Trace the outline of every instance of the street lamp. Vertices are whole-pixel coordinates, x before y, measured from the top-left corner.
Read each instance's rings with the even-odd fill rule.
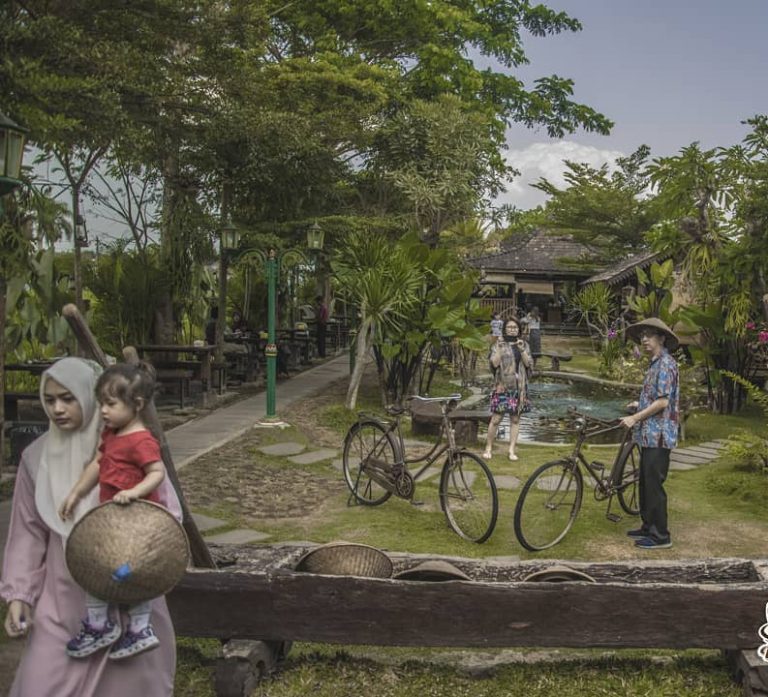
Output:
[[[234,254],[237,250],[239,246],[241,236],[238,228],[228,219],[220,229],[222,248],[227,254]]]
[[[307,246],[309,250],[318,251],[323,250],[324,232],[316,220],[307,230]]]
[[[79,247],[89,247],[87,229],[84,217],[82,215],[78,214],[76,218],[75,231],[75,244]]]
[[[262,263],[266,271],[267,289],[267,304],[268,320],[267,343],[265,350],[267,376],[266,407],[265,422],[278,422],[276,407],[277,360],[278,354],[276,336],[277,288],[281,265],[288,261],[296,263],[308,260],[301,249],[289,248],[279,252],[272,248],[266,253],[262,250],[255,249],[244,252],[241,258],[247,257],[255,259]],[[307,229],[307,248],[316,251],[322,249],[323,241],[323,231],[316,222]]]
[[[20,173],[27,130],[18,125],[4,114],[0,113],[0,197],[8,194],[21,184]]]

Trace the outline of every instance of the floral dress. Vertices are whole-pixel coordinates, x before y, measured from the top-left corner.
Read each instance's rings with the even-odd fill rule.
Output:
[[[521,350],[507,342],[498,342],[491,350],[491,366],[494,367],[495,386],[490,399],[490,411],[494,414],[521,414],[531,411],[531,405],[527,395],[527,368],[532,365],[532,358],[527,343]],[[499,364],[495,368],[494,363]]]

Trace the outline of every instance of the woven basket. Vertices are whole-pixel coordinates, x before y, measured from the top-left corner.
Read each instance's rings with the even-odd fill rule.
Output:
[[[553,565],[553,566],[531,573],[522,580],[525,582],[556,582],[583,581],[595,583],[595,579],[584,572],[570,567],[559,565]]]
[[[295,568],[298,571],[328,575],[373,577],[374,578],[390,578],[393,570],[392,562],[384,552],[368,545],[344,542],[332,542],[313,549],[304,554],[299,560]]]
[[[111,603],[135,604],[163,595],[171,590],[181,578],[189,562],[189,549],[185,532],[176,519],[162,506],[139,499],[126,506],[107,502],[89,511],[74,527],[68,538],[66,549],[66,562],[73,579],[91,595]]]
[[[404,570],[395,575],[394,579],[403,580],[415,581],[438,582],[457,580],[472,580],[465,573],[450,563],[440,560],[428,560],[409,569]]]

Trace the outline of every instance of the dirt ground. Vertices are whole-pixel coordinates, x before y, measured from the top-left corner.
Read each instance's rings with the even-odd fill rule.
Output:
[[[246,525],[288,518],[302,518],[317,513],[328,498],[344,489],[344,483],[335,471],[325,473],[292,468],[281,464],[265,462],[265,458],[256,451],[264,439],[264,430],[254,429],[225,446],[200,457],[185,467],[179,474],[183,489],[190,508],[194,510],[205,509],[221,502],[237,514],[241,524]],[[326,447],[340,450],[339,435],[335,432],[317,425],[313,414],[317,409],[332,403],[345,393],[347,383],[343,380],[325,389],[322,394],[300,402],[283,412],[283,417],[305,435],[314,448]]]

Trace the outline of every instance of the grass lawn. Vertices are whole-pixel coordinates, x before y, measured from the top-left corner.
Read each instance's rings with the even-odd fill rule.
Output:
[[[493,536],[483,546],[465,542],[450,531],[438,504],[438,476],[417,484],[416,499],[424,503],[418,507],[394,497],[380,507],[349,506],[347,489],[336,487],[313,515],[259,521],[258,529],[272,534],[271,541],[310,540],[320,543],[341,539],[366,543],[388,550],[476,557],[517,555],[522,559],[538,558],[591,561],[720,557],[764,558],[768,476],[742,467],[727,454],[717,461],[691,471],[671,471],[667,484],[670,524],[675,546],[669,550],[646,552],[636,549],[624,533],[638,522],[628,516],[616,524],[605,519],[606,502],[595,502],[588,487],[579,517],[566,539],[553,549],[538,553],[526,552],[515,539],[511,520],[519,490],[501,489],[499,519]],[[408,649],[301,644],[294,646],[281,673],[259,686],[253,695],[279,697],[309,694],[322,695],[485,695],[490,696],[589,695],[736,697],[742,691],[730,681],[725,663],[716,651],[579,651]],[[319,447],[314,426],[326,433],[324,445],[339,447],[344,433],[356,417],[343,408],[340,396],[330,391],[313,403],[311,436],[303,432],[307,425],[265,435],[265,442],[294,440]],[[191,697],[212,696],[211,667],[219,646],[216,642],[179,639],[180,665],[176,694]],[[736,416],[691,415],[686,445],[727,436],[739,428],[766,429],[760,412],[751,408]],[[569,447],[520,445],[518,462],[507,461],[505,444],[498,444],[490,465],[495,475],[511,475],[522,481],[540,464],[563,455]],[[338,484],[342,474],[327,462],[301,467],[318,479]],[[209,513],[226,519],[233,526],[249,523],[236,508],[215,506]],[[361,394],[360,408],[382,413],[373,381]],[[612,448],[594,446],[587,451],[588,458],[611,462]],[[455,390],[445,375],[430,391],[437,396]],[[284,461],[266,459],[276,467],[285,467]],[[592,357],[583,352],[585,366]]]

